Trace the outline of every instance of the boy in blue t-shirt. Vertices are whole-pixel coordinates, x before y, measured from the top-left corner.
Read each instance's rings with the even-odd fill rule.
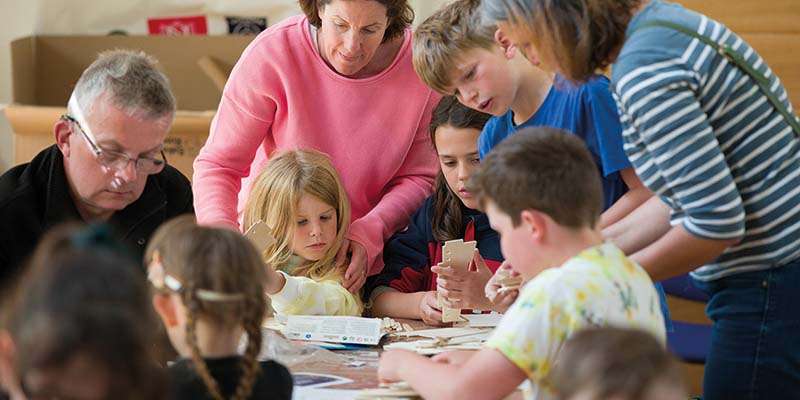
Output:
[[[621,126],[615,103],[609,89],[609,80],[604,76],[597,76],[584,85],[576,86],[557,75],[546,96],[532,116],[520,124],[515,123],[515,114],[513,106],[503,115],[493,117],[488,121],[479,138],[479,154],[482,159],[498,144],[507,137],[526,127],[546,126],[560,128],[579,136],[587,145],[601,174],[603,190],[603,210],[608,210],[629,191],[628,182],[644,191],[623,150],[621,132]],[[537,67],[531,66],[538,73],[543,73]],[[649,196],[642,196],[640,200],[645,201]]]
[[[652,196],[643,185],[635,173],[623,150],[620,119],[610,91],[608,78],[599,75],[586,84],[576,86],[533,65],[512,44],[503,31],[482,23],[478,10],[480,0],[458,0],[442,8],[420,25],[414,33],[414,68],[426,85],[443,94],[454,94],[465,106],[494,115],[486,125],[479,139],[479,152],[481,158],[506,137],[525,127],[546,126],[563,129],[578,136],[586,143],[601,174],[603,190],[604,210],[600,223],[602,229],[623,218]]]

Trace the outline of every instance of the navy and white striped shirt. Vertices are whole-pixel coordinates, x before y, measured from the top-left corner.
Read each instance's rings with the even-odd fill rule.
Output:
[[[674,226],[680,224],[693,235],[708,239],[730,239],[742,237],[742,242],[729,248],[713,262],[694,271],[692,276],[707,281],[738,273],[773,268],[798,258],[800,254],[800,142],[785,119],[771,104],[752,78],[710,47],[683,33],[663,27],[636,28],[651,20],[665,20],[680,24],[720,42],[727,43],[770,80],[772,90],[789,110],[793,111],[784,87],[763,60],[748,44],[722,24],[670,2],[654,0],[631,20],[627,32],[628,37],[612,70],[612,90],[620,110],[626,153],[644,184],[662,198],[672,209],[671,221]]]

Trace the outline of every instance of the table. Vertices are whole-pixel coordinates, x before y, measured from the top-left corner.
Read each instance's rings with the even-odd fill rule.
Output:
[[[344,360],[314,360],[297,364],[290,367],[292,373],[302,372],[328,374],[339,376],[352,380],[352,383],[334,386],[331,388],[344,389],[360,389],[375,388],[379,386],[377,375],[378,362],[380,354],[383,350],[382,346],[389,343],[406,340],[413,340],[419,338],[401,338],[390,336],[381,340],[381,346],[371,347],[365,347],[359,350],[337,350],[333,352]],[[395,319],[400,323],[409,325],[415,330],[434,328],[418,320]]]
[[[383,345],[394,342],[419,339],[415,337],[404,338],[391,336],[382,341],[380,347],[368,347],[358,350],[339,350],[333,351],[338,357],[322,360],[318,359],[299,363],[289,366],[291,373],[313,373],[335,375],[351,380],[349,383],[326,387],[325,389],[335,389],[341,393],[333,393],[329,390],[310,390],[302,388],[296,388],[295,399],[312,399],[316,400],[335,399],[351,399],[356,396],[357,390],[375,388],[379,386],[377,374],[378,364]],[[400,323],[409,325],[415,330],[435,328],[424,324],[422,321],[414,320],[395,319]],[[515,391],[506,399],[523,399],[521,391]]]

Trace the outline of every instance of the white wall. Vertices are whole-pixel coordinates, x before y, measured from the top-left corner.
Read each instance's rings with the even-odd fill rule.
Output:
[[[39,2],[35,0],[0,0],[0,16],[4,16],[3,21],[0,25],[0,104],[6,104],[11,102],[11,90],[10,52],[9,44],[15,39],[33,34],[36,23],[36,15]],[[0,112],[0,173],[5,172],[12,164],[12,150],[13,146],[10,126],[4,115]],[[420,22],[448,0],[410,0],[417,14],[416,23]],[[101,10],[95,8],[93,18],[99,18]],[[63,0],[66,6],[70,0]],[[102,4],[102,0],[97,0],[98,4]],[[51,4],[54,0],[49,0]]]

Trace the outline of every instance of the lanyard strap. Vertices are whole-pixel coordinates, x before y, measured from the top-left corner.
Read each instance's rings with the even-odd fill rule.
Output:
[[[730,45],[723,43],[719,43],[710,38],[682,25],[668,21],[660,20],[652,20],[644,22],[632,32],[653,27],[662,27],[675,30],[697,39],[712,48],[754,79],[761,90],[773,106],[784,118],[793,130],[796,136],[800,136],[800,123],[795,115],[789,111],[770,88],[770,80],[757,70],[745,60],[743,56],[734,50]]]

